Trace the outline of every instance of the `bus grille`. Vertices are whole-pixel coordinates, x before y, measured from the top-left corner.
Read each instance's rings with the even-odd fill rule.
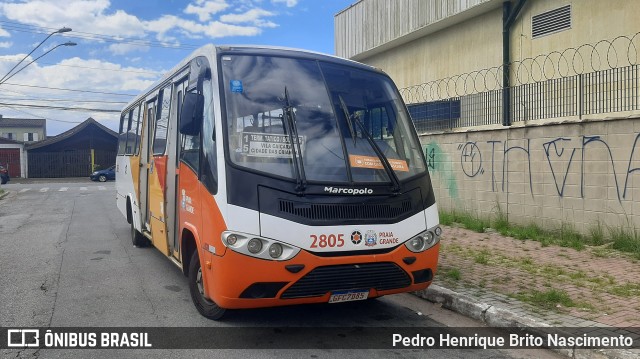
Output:
[[[357,289],[368,289],[373,288],[379,291],[395,289],[406,287],[411,284],[411,279],[407,273],[394,263],[385,262],[387,263],[373,263],[327,266],[319,267],[313,270],[291,286],[282,294],[281,298],[285,299],[320,296],[333,291]]]
[[[393,219],[404,215],[412,211],[412,203],[409,199],[393,203],[374,203],[370,204],[364,203],[345,204],[321,203],[306,203],[280,199],[279,208],[281,212],[290,214],[296,216],[313,220],[351,220],[364,219],[368,220]]]

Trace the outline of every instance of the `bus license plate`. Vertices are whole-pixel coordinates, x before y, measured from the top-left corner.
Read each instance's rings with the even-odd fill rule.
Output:
[[[351,301],[364,300],[368,298],[369,290],[360,290],[358,291],[345,291],[333,292],[329,299],[328,303],[332,303],[345,302]]]

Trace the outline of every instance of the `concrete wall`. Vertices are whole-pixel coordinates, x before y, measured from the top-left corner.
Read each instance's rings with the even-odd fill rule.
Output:
[[[638,16],[640,12],[640,1],[618,0],[565,0],[561,1],[555,0],[529,0],[518,19],[512,28],[512,59],[516,61],[527,58],[585,44],[594,44],[600,40],[607,39],[611,40],[620,35],[634,35],[640,31]],[[572,25],[571,29],[559,32],[534,39],[531,38],[531,29],[532,17],[541,13],[571,4],[572,10]],[[639,45],[640,39],[636,37],[635,44]],[[626,62],[626,54],[618,53],[619,56],[624,56]],[[625,47],[619,50],[627,50]]]
[[[37,141],[41,141],[45,139],[45,129],[38,127],[4,127],[0,129],[0,136],[7,138],[6,134],[11,133],[13,134],[13,140],[29,142],[34,142],[36,141],[28,141],[24,140],[24,135],[27,133],[37,133]]]
[[[401,88],[490,68],[495,68],[491,73],[478,81],[489,81],[488,87],[493,87],[494,77],[501,83],[501,72],[496,68],[502,65],[502,1],[465,0],[458,4],[451,0],[419,0],[401,1],[363,0],[336,15],[335,20],[336,52],[338,56],[348,57],[380,68],[387,72]],[[559,58],[560,54],[571,47],[579,51],[580,56],[574,57],[572,51],[564,52],[569,62],[574,61],[577,68],[590,73],[592,59],[595,70],[613,67],[623,67],[637,62],[640,55],[640,34],[631,41],[622,39],[614,41],[614,49],[607,57],[608,43],[599,43],[594,52],[592,47],[579,47],[585,44],[595,45],[601,40],[611,40],[622,35],[632,37],[640,31],[640,22],[636,20],[640,10],[640,1],[616,0],[529,0],[520,13],[511,30],[511,62],[525,61],[522,73],[533,72],[533,80],[522,74],[520,83],[531,83],[543,70],[548,77],[556,78],[561,76],[560,71],[565,72],[565,76],[573,74],[573,65]],[[531,33],[532,16],[571,4],[571,28],[534,39]],[[526,60],[551,53],[550,60],[538,59],[541,67]],[[512,85],[516,84],[516,74],[512,72]],[[629,59],[627,53],[629,48],[632,52]],[[466,94],[475,92],[470,88]],[[572,71],[566,71],[569,64]]]
[[[468,211],[486,217],[494,216],[498,205],[509,217],[510,221],[523,224],[534,222],[545,227],[558,228],[564,223],[573,224],[577,230],[586,233],[599,221],[604,225],[615,226],[626,224],[629,219],[640,229],[640,119],[635,118],[602,121],[565,123],[550,125],[425,135],[421,138],[438,203],[439,209]]]
[[[380,0],[361,0],[335,15],[335,49],[338,56],[356,59],[366,53],[373,53],[384,50],[387,45],[395,46],[445,27],[493,8],[501,7],[500,0]]]
[[[495,10],[455,25],[455,31],[443,30],[396,47],[390,50],[359,60],[368,64],[382,69],[392,77],[398,87],[402,88],[471,71],[498,66],[502,63],[501,40],[501,10]]]

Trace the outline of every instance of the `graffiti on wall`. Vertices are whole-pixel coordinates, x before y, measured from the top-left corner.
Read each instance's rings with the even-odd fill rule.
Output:
[[[598,154],[610,169],[607,174],[612,177],[616,189],[617,197],[620,202],[628,197],[631,176],[640,170],[640,133],[632,134],[633,144],[623,158],[614,158],[611,147],[604,136],[581,136],[577,138],[561,137],[533,146],[530,139],[510,140],[467,141],[458,145],[460,171],[468,178],[488,177],[492,185],[492,191],[508,192],[509,174],[515,172],[508,167],[522,163],[517,169],[526,173],[524,181],[527,182],[530,194],[535,197],[531,155],[534,149],[541,149],[545,157],[540,159],[548,165],[548,171],[554,184],[559,197],[564,197],[567,182],[570,176],[576,176],[575,167],[579,168],[579,178],[574,178],[574,182],[580,183],[580,198],[585,198],[585,180],[590,174],[585,168],[592,155]],[[437,143],[433,142],[426,146],[425,153],[429,170],[433,173],[444,170],[443,154]],[[450,171],[446,181],[455,182],[455,176]],[[620,169],[622,161],[627,165]]]

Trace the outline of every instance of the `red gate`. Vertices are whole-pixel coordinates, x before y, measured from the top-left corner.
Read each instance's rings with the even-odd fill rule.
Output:
[[[21,177],[20,164],[20,149],[14,148],[0,148],[0,165],[1,165],[8,169],[9,175],[12,178]]]

